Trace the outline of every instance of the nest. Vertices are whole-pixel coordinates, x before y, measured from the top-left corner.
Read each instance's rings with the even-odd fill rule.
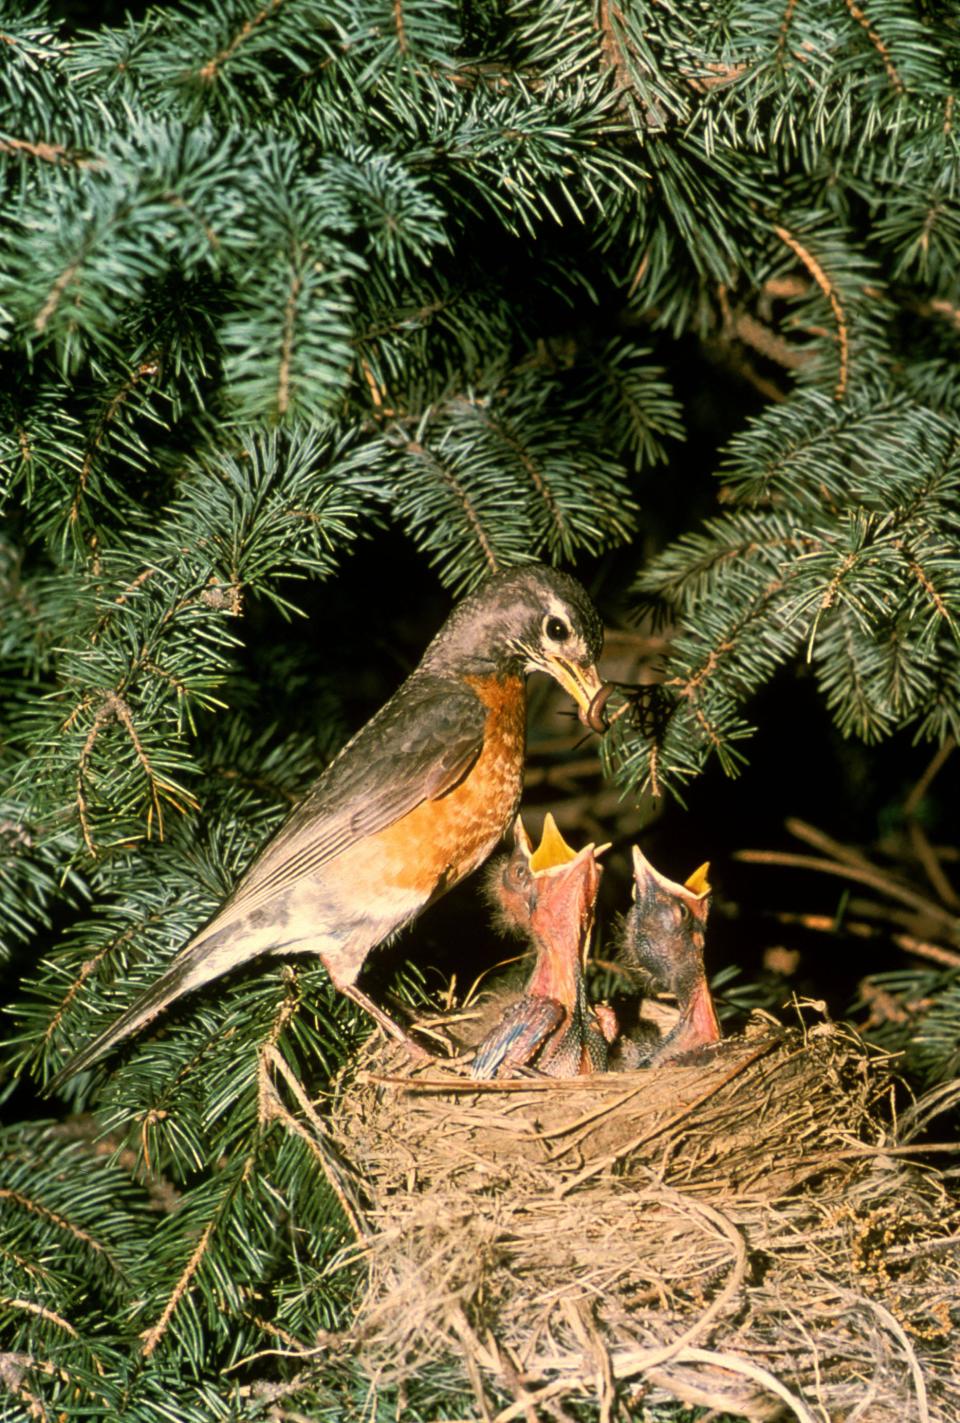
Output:
[[[958,1308],[957,1206],[934,1169],[913,1164],[910,1141],[931,1114],[916,1107],[890,1128],[891,1066],[849,1031],[824,1022],[785,1031],[766,1020],[694,1063],[556,1082],[535,1078],[477,1084],[455,1065],[412,1070],[396,1046],[373,1042],[342,1086],[331,1124],[340,1153],[354,1165],[355,1216],[370,1274],[349,1341],[374,1381],[399,1382],[433,1365],[460,1368],[484,1420],[567,1418],[590,1399],[600,1418],[637,1417],[641,1403],[673,1399],[759,1420],[960,1420],[960,1384],[951,1347],[951,1307]]]

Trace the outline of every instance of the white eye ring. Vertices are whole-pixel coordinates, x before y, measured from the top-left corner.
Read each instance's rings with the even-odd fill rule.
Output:
[[[546,614],[542,623],[543,635],[551,642],[564,642],[571,636],[571,629],[568,623],[563,619],[555,614]]]

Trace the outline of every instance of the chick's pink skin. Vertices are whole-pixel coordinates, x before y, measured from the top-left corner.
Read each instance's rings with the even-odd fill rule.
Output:
[[[592,927],[601,871],[591,845],[582,850],[571,863],[534,874],[534,891],[529,917],[529,934],[538,949],[538,956],[527,990],[531,994],[558,998],[562,1003],[571,1004],[576,1000],[578,984],[582,982],[582,965],[583,951]]]
[[[495,867],[487,886],[503,925],[520,932],[535,946],[537,958],[524,995],[477,1051],[476,1075],[492,1075],[518,1063],[521,1050],[527,1062],[539,1051],[538,1068],[549,1076],[568,1077],[606,1067],[606,1036],[586,1002],[583,978],[584,952],[592,926],[601,873],[592,844],[567,862],[534,871],[530,842],[518,818],[515,828],[515,848],[508,860]],[[552,1027],[546,1027],[547,1015],[542,1011],[544,999],[554,1003],[562,1015]],[[606,1030],[616,1032],[608,1020]]]

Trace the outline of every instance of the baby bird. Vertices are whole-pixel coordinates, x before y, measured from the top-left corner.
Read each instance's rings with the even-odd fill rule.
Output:
[[[487,887],[503,927],[528,937],[536,950],[536,960],[524,995],[512,1005],[478,1047],[472,1068],[474,1078],[508,1076],[512,1069],[533,1061],[540,1071],[550,1077],[565,1078],[606,1069],[608,1043],[616,1037],[617,1025],[611,1009],[592,1010],[586,999],[583,970],[602,870],[592,843],[576,854],[564,841],[551,815],[547,814],[540,847],[534,852],[519,816],[514,824],[514,852],[493,865]]]
[[[701,865],[682,886],[656,871],[637,847],[633,847],[634,902],[623,924],[622,955],[625,962],[645,969],[657,987],[675,994],[680,1011],[678,1023],[646,1059],[649,1065],[658,1065],[720,1040],[721,1034],[704,969],[704,938],[712,891],[707,879],[709,864]]]

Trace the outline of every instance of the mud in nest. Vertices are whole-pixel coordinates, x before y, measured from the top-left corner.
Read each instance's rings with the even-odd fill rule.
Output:
[[[636,1416],[641,1403],[673,1399],[759,1420],[796,1417],[806,1423],[960,1420],[960,1380],[952,1331],[960,1319],[959,1204],[911,1142],[960,1092],[958,1083],[895,1119],[891,1065],[848,1031],[824,1022],[784,1031],[765,1021],[693,1064],[557,1081],[472,1082],[461,1067],[436,1065],[414,1070],[396,1047],[375,1041],[342,1083],[331,1125],[339,1157],[352,1164],[348,1192],[369,1275],[349,1341],[375,1382],[394,1383],[436,1364],[460,1368],[484,1420]]]

